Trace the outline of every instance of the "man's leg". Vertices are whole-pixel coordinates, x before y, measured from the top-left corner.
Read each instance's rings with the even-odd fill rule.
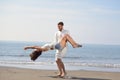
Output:
[[[62,47],[65,47],[67,42],[68,41],[74,48],[78,47],[82,47],[82,45],[77,44],[72,38],[70,35],[66,34],[62,39],[60,43]]]
[[[61,77],[64,77],[66,74],[66,72],[64,64],[62,61],[61,59],[61,61],[62,71],[63,69]]]
[[[61,76],[62,74],[62,72],[61,61],[58,57],[56,61],[57,65],[58,69],[59,69],[59,73],[56,75]]]
[[[63,77],[66,75],[65,67],[61,59],[58,58],[56,61],[59,71],[58,76]]]

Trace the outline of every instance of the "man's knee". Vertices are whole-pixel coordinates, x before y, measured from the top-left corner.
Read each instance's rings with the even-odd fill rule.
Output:
[[[61,59],[57,58],[56,62],[59,63],[57,62],[61,62]]]

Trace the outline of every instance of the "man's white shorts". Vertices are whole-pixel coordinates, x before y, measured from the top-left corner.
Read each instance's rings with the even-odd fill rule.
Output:
[[[65,48],[61,50],[57,50],[56,49],[55,60],[59,59],[63,59],[61,58],[65,57],[66,51],[67,53],[67,48],[65,46]]]

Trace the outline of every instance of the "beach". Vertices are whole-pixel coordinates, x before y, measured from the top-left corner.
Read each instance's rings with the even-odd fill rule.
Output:
[[[56,77],[57,71],[55,70],[47,70],[27,69],[20,68],[6,67],[0,67],[0,80],[120,80],[120,72],[107,72],[95,71],[91,71],[77,70],[67,71],[67,75],[64,79],[62,78],[58,78]]]
[[[104,45],[88,44],[84,44],[84,47],[82,48],[74,49],[68,45],[69,47],[68,51],[66,55],[63,59],[64,64],[65,62],[65,67],[67,71],[67,75],[64,79],[62,78],[58,78],[56,77],[57,71],[58,70],[55,61],[55,52],[53,51],[47,52],[41,55],[35,62],[31,61],[29,55],[32,51],[33,50],[24,51],[23,48],[24,46],[37,45],[39,44],[42,45],[46,43],[32,42],[23,42],[15,41],[17,42],[5,41],[0,41],[0,80],[120,80],[120,53],[119,55],[120,49],[120,45]]]

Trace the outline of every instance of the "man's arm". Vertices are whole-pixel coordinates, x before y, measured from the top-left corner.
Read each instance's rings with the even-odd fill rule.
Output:
[[[57,43],[58,41],[57,37],[57,33],[55,33],[53,43]]]

